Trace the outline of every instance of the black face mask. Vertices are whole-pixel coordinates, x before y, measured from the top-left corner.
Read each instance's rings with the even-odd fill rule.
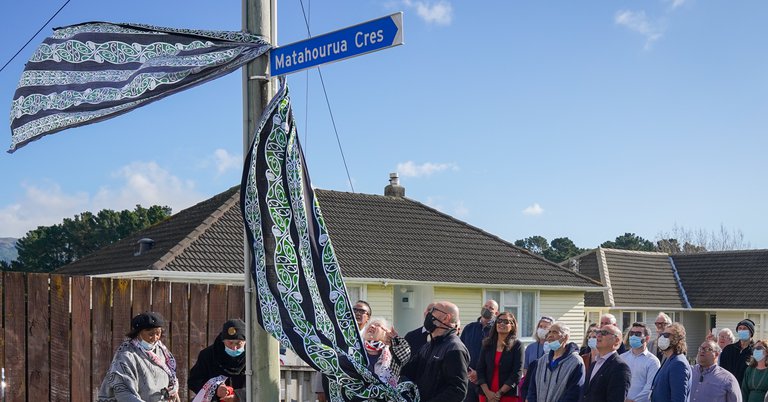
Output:
[[[431,333],[437,329],[438,327],[439,326],[435,324],[436,319],[430,311],[425,317],[423,325],[426,330],[430,333]]]
[[[481,317],[487,320],[491,319],[493,316],[493,314],[490,309],[484,308],[481,311]]]

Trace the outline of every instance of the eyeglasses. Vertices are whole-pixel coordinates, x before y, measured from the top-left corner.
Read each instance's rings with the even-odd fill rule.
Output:
[[[506,319],[497,319],[496,322],[497,325],[502,324],[500,325],[505,325],[513,323],[511,322],[513,321]]]
[[[366,309],[354,308],[353,307],[353,312],[356,314],[369,314],[369,313]]]
[[[669,338],[671,335],[671,333],[661,333],[660,336],[665,338]]]
[[[645,334],[641,331],[629,331],[629,336],[634,336],[643,337],[644,335]]]
[[[706,352],[704,353],[713,352],[714,350],[714,349],[710,347],[699,347],[698,350],[700,352]]]
[[[655,322],[655,326],[658,327],[665,327],[669,324],[665,322]]]

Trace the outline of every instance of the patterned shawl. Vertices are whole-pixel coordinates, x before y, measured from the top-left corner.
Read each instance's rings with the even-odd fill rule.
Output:
[[[243,32],[208,31],[167,28],[136,24],[116,24],[101,22],[91,22],[55,29],[53,35],[45,39],[26,64],[12,103],[10,121],[12,133],[11,152],[43,136],[62,130],[111,118],[164,97],[229,73],[268,51],[271,46],[260,37]]]

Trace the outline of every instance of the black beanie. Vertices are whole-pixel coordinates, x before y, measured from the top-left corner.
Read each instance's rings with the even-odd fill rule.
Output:
[[[746,326],[750,333],[750,337],[754,336],[754,329],[755,323],[750,319],[744,319],[737,324],[737,328],[740,326]]]
[[[157,313],[153,312],[144,312],[134,317],[131,321],[131,328],[134,330],[141,330],[161,327],[165,327],[165,322],[163,318]]]
[[[223,326],[221,334],[223,340],[246,340],[246,329],[245,324],[242,320],[238,319],[233,319],[226,322]]]

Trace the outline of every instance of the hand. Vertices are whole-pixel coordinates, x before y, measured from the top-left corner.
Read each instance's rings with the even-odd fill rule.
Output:
[[[470,368],[469,367],[468,376],[469,382],[476,383],[477,379],[477,372],[474,370]]]
[[[392,341],[393,338],[398,336],[398,334],[394,327],[385,332],[385,343],[389,345],[391,345]]]
[[[485,395],[488,402],[497,402],[499,401],[498,394],[494,392],[489,389],[483,391]]]
[[[218,385],[216,392],[216,396],[220,399],[221,399],[225,398],[228,394],[227,386],[226,386],[223,382]]]

